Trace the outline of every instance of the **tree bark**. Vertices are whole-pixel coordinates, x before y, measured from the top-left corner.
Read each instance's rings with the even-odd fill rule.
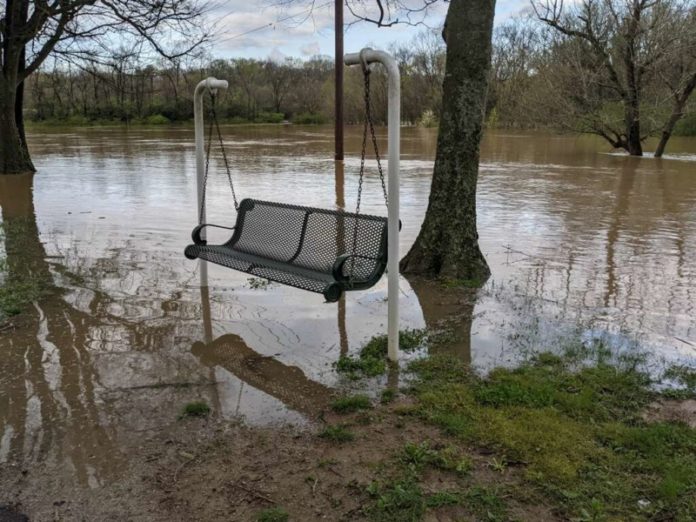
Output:
[[[483,282],[490,276],[490,270],[479,247],[476,220],[476,194],[480,148],[491,58],[491,42],[495,0],[452,0],[448,11],[443,36],[447,45],[445,78],[443,84],[443,104],[440,122],[435,164],[428,207],[423,225],[414,245],[401,263],[402,273]]]
[[[0,174],[15,174],[35,171],[26,146],[26,142],[22,139],[23,125],[21,132],[17,125],[17,98],[18,90],[14,82],[0,79],[0,137]]]
[[[654,158],[659,158],[663,156],[667,143],[671,137],[673,131],[676,124],[681,118],[683,114],[683,107],[677,112],[673,112],[670,116],[668,120],[665,124],[661,133],[659,142],[654,153]]]
[[[31,172],[35,170],[30,158],[24,135],[23,109],[23,82],[18,81],[20,73],[24,71],[25,63],[25,45],[16,35],[27,21],[28,9],[28,2],[24,1],[11,0],[7,2],[2,55],[2,70],[0,70],[0,174],[13,174]]]
[[[640,130],[640,114],[637,100],[630,100],[625,112],[626,138],[626,151],[632,156],[642,156],[643,154]]]

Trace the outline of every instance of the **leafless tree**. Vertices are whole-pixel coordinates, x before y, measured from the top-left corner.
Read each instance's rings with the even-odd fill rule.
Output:
[[[584,0],[566,5],[560,0],[540,0],[532,3],[538,18],[561,37],[553,44],[559,52],[555,57],[566,57],[565,61],[558,63],[559,67],[570,68],[577,84],[582,85],[589,97],[579,96],[580,88],[567,85],[571,90],[566,93],[580,111],[586,114],[596,114],[581,105],[593,105],[598,99],[620,105],[623,113],[619,123],[604,117],[586,119],[591,131],[603,137],[616,148],[624,148],[630,155],[643,155],[642,141],[661,127],[665,144],[682,113],[686,102],[694,87],[690,87],[690,81],[696,73],[696,62],[693,58],[694,11],[696,3],[692,0]],[[674,104],[671,117],[662,125],[656,123],[654,118],[643,119],[642,114],[650,84],[658,76],[664,76],[666,81],[670,82]],[[665,69],[672,69],[671,74],[664,75]],[[664,143],[658,151],[658,156],[664,149]]]
[[[3,0],[0,3],[0,174],[34,171],[24,135],[22,110],[25,80],[36,71],[50,57],[58,57],[72,62],[89,61],[100,62],[110,55],[110,49],[120,45],[136,48],[140,54],[150,52],[170,58],[182,56],[199,47],[208,37],[200,22],[201,15],[205,9],[205,4],[197,0]]]

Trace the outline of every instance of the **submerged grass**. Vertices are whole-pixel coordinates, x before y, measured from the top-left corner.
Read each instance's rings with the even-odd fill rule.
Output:
[[[19,314],[33,302],[38,300],[50,293],[51,286],[50,275],[44,270],[39,270],[38,261],[43,262],[43,259],[38,260],[31,257],[37,245],[28,245],[27,241],[32,241],[34,236],[30,232],[31,221],[24,219],[15,219],[0,223],[0,243],[11,249],[0,254],[0,322]]]
[[[338,372],[344,374],[352,379],[359,379],[363,377],[375,377],[384,374],[387,368],[387,335],[374,336],[362,348],[357,357],[342,355],[335,366]],[[399,336],[400,351],[411,352],[423,347],[427,339],[427,331],[423,329],[409,329],[400,331]]]
[[[440,427],[463,445],[477,447],[493,453],[495,462],[521,465],[523,481],[549,499],[565,517],[583,520],[598,519],[663,519],[696,520],[696,431],[682,424],[644,422],[641,412],[655,397],[648,377],[631,366],[622,368],[602,363],[577,369],[572,358],[543,354],[518,369],[495,369],[485,379],[475,375],[461,362],[449,357],[437,356],[415,362],[410,367],[419,379],[412,390],[418,402],[410,413]],[[418,468],[435,458],[429,447],[406,447],[403,458]],[[474,495],[485,505],[486,495]]]
[[[337,413],[352,413],[361,410],[366,410],[372,408],[371,400],[367,395],[354,395],[341,397],[333,401],[331,405],[332,410]]]
[[[256,517],[256,522],[287,522],[289,519],[289,514],[281,507],[273,507],[271,508],[265,509],[258,513]]]
[[[665,394],[670,397],[675,398],[696,398],[696,369],[693,369],[682,366],[673,366],[666,371],[663,376],[666,379],[675,381],[681,388],[668,390]]]
[[[335,443],[343,443],[352,441],[355,438],[353,433],[344,425],[340,424],[335,425],[328,425],[319,433],[319,437]]]

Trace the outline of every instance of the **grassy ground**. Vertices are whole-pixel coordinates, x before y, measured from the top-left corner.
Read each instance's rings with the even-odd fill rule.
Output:
[[[493,466],[502,471],[509,467],[517,467],[519,483],[508,495],[542,495],[562,517],[580,520],[621,520],[644,519],[667,520],[696,520],[696,431],[681,423],[667,422],[647,422],[642,415],[646,407],[658,398],[650,388],[650,379],[630,365],[618,368],[604,363],[578,369],[578,361],[570,357],[560,357],[546,354],[515,370],[497,369],[484,379],[475,376],[464,366],[450,359],[433,358],[415,363],[412,369],[420,377],[412,392],[417,401],[402,413],[440,427],[458,447],[473,447],[491,452]]]
[[[311,434],[247,428],[211,441],[190,463],[173,462],[164,468],[187,466],[176,478],[181,483],[172,489],[171,484],[161,504],[176,512],[188,508],[193,516],[230,517],[236,520],[311,520],[315,519],[393,521],[445,520],[563,520],[586,521],[662,520],[696,521],[696,430],[678,420],[665,420],[647,413],[658,400],[673,400],[674,393],[658,394],[648,376],[639,370],[639,360],[624,359],[609,365],[604,350],[575,348],[561,356],[542,353],[517,369],[496,369],[485,377],[476,375],[458,358],[436,355],[412,362],[408,369],[413,379],[406,390],[389,389],[373,400],[362,394],[337,397],[320,416],[324,424]],[[351,363],[337,366],[352,379],[377,373],[374,362],[359,364],[383,352],[380,339],[372,341]],[[688,402],[696,396],[694,371],[682,368],[669,371],[667,377],[682,384],[678,400]],[[205,479],[214,492],[203,494],[190,490]],[[423,332],[408,332],[405,337],[417,343],[428,337]]]

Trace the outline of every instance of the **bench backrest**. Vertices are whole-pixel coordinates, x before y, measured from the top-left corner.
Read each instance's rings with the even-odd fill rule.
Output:
[[[309,269],[330,274],[338,255],[354,254],[358,257],[353,269],[355,279],[368,278],[377,264],[386,262],[387,250],[387,218],[346,212],[255,200],[246,198],[240,204],[235,233],[229,244],[236,250]],[[351,266],[348,260],[346,270]]]

